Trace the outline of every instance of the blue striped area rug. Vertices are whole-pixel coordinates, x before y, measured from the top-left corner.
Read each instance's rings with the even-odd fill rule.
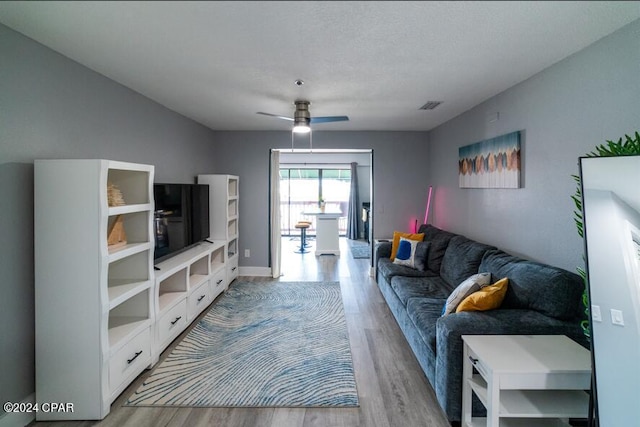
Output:
[[[125,404],[126,406],[234,407],[353,407],[359,404],[339,282],[237,282],[216,302],[202,319],[151,374]]]

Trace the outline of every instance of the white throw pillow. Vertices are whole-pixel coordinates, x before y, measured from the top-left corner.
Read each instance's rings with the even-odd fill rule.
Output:
[[[479,273],[471,276],[457,286],[447,299],[446,303],[443,309],[442,316],[444,316],[455,312],[458,305],[468,296],[484,287],[489,285],[491,281],[491,273]]]
[[[420,241],[412,240],[402,237],[399,241],[397,252],[394,260],[394,264],[402,265],[413,268],[416,268],[415,263],[415,254],[417,245]]]

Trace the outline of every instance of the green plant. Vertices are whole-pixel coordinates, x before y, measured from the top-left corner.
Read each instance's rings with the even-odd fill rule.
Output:
[[[605,144],[601,144],[596,146],[595,150],[587,154],[586,157],[604,157],[634,155],[640,154],[640,133],[636,131],[634,136],[625,135],[624,141],[622,137],[616,142],[607,140]],[[572,175],[577,185],[576,192],[571,197],[575,204],[574,219],[580,238],[584,238],[583,205],[581,187],[581,178],[577,175]],[[583,267],[577,267],[577,272],[582,278],[585,286],[582,299],[587,316],[587,320],[582,321],[581,326],[586,337],[590,340],[591,336],[588,318],[589,310],[589,306],[586,272]]]

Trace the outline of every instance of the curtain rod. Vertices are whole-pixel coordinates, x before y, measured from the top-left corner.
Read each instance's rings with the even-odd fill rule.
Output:
[[[272,148],[271,151],[278,151],[285,154],[369,154],[374,151],[371,149],[340,149],[336,148],[332,149],[326,149],[318,148],[311,150],[307,148],[304,149],[300,148],[293,149],[285,148],[287,149],[279,148]]]
[[[317,165],[321,166],[322,165],[339,165],[350,166],[351,163],[345,163],[339,162],[341,163],[325,162],[318,163],[298,162],[288,163],[284,162],[280,162],[280,165],[305,165],[303,166],[312,165]]]

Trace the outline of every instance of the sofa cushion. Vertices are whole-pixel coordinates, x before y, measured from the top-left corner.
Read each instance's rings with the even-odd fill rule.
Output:
[[[436,276],[435,273],[428,271],[420,271],[416,269],[394,263],[388,258],[380,258],[377,262],[377,266],[378,274],[383,276],[387,282],[391,283],[392,278],[396,276],[417,277]]]
[[[436,273],[440,274],[440,270],[443,258],[449,242],[452,237],[456,236],[456,234],[445,231],[431,225],[420,225],[419,233],[425,234],[423,240],[430,243],[430,244],[427,256],[427,269]]]
[[[489,285],[491,281],[491,273],[477,273],[467,278],[454,289],[447,299],[443,309],[442,310],[442,315],[447,315],[456,311],[458,305],[469,296],[479,290],[483,287]]]
[[[414,324],[418,332],[422,339],[429,348],[435,357],[436,351],[436,330],[437,320],[440,316],[443,303],[443,299],[433,298],[410,298],[407,304],[407,315]]]
[[[469,239],[459,235],[451,238],[444,254],[439,275],[452,285],[456,286],[473,274],[484,271],[485,270],[479,270],[479,266],[486,251],[496,248]]]
[[[483,287],[479,290],[466,297],[456,308],[456,312],[469,311],[485,311],[499,308],[504,298],[508,288],[508,278],[503,278],[491,285]]]
[[[507,309],[511,308],[524,309],[532,309],[558,319],[571,319],[581,316],[581,298],[584,287],[582,280],[578,275],[556,267],[518,258],[496,249],[486,252],[479,267],[481,271],[491,272],[494,278],[509,278],[509,284],[508,289],[501,307]]]
[[[391,280],[390,285],[402,303],[406,306],[409,299],[418,297],[425,298],[434,298],[443,299],[442,303],[440,307],[440,313],[442,310],[442,305],[451,291],[447,283],[437,276],[423,277],[412,277],[394,276]]]

